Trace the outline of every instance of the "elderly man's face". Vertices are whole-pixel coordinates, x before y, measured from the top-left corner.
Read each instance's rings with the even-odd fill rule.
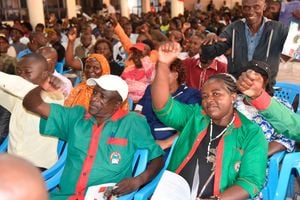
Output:
[[[116,91],[109,91],[102,88],[97,85],[96,85],[93,91],[93,93],[90,100],[89,111],[90,114],[97,118],[98,117],[102,117],[102,118],[109,115],[112,115],[122,103],[121,97],[119,95]]]
[[[264,0],[243,0],[242,3],[243,12],[244,16],[246,19],[247,23],[250,27],[259,23],[260,24],[262,19],[264,10],[266,9],[266,5]]]

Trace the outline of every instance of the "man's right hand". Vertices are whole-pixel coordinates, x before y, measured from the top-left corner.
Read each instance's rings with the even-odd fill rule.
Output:
[[[264,82],[263,77],[258,73],[252,70],[247,70],[247,71],[242,73],[239,78],[237,82],[237,86],[240,91],[249,97],[253,99],[255,99],[261,95],[264,89],[264,85],[263,87]]]
[[[206,38],[203,40],[202,45],[211,45],[218,42],[224,42],[228,39],[224,38],[222,38],[218,36],[214,33],[210,33],[208,34],[207,34]]]
[[[50,92],[57,91],[61,89],[64,83],[62,80],[52,74],[49,74],[48,77],[45,82],[40,85],[41,86],[43,90]]]

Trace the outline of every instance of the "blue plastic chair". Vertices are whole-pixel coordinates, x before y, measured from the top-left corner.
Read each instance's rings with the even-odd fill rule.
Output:
[[[64,66],[65,64],[65,60],[64,60],[60,62],[58,62],[56,63],[55,68],[55,69],[58,73],[63,74]]]
[[[300,92],[300,85],[293,84],[284,82],[279,82],[275,84],[275,88],[276,86],[274,96],[285,99],[286,100],[292,105],[293,105],[295,98],[298,93],[299,96]],[[300,106],[299,102],[297,106],[296,104],[295,112],[300,114]]]
[[[278,183],[279,176],[280,170],[280,165],[286,153],[286,151],[280,151],[282,152],[278,152],[271,156],[269,160],[269,168],[268,181],[266,185],[263,189],[262,191],[264,200],[273,200],[274,196]]]
[[[144,149],[139,149],[135,152],[132,166],[133,176],[135,177],[141,174],[146,169],[148,160],[148,150]],[[63,167],[59,169],[55,175],[50,178],[46,180],[46,186],[49,192],[50,192],[56,189],[60,181],[61,175],[62,175],[64,166]],[[118,200],[125,200],[132,199],[136,191],[132,192],[132,193],[119,197]]]
[[[148,150],[144,149],[138,149],[135,154],[134,156],[132,168],[133,172],[133,176],[135,177],[139,175],[143,172],[144,172],[147,166],[148,160]],[[137,192],[135,191],[131,193],[120,197],[119,196],[118,200],[128,200],[133,199],[134,195]]]
[[[6,137],[3,141],[0,146],[0,153],[4,153],[7,152],[8,144],[8,136],[6,136]]]
[[[293,177],[295,170],[298,174],[299,176],[300,172],[300,152],[296,152],[294,153],[290,153],[286,154],[283,161],[281,170],[277,186],[275,194],[273,199],[276,200],[284,200],[287,195],[288,188],[289,186],[291,174]],[[294,184],[292,184],[292,187],[294,187]]]
[[[173,141],[173,143],[168,156],[165,162],[165,164],[163,168],[155,178],[139,190],[135,193],[134,198],[134,200],[145,200],[150,198],[150,197],[153,193],[164,172],[167,168],[171,158],[174,147],[177,141],[178,137]]]
[[[53,166],[46,170],[42,172],[42,177],[43,175],[44,180],[46,180],[50,178],[59,172],[64,166],[66,160],[67,154],[67,145],[65,141],[61,140],[59,140],[57,150],[58,159],[56,163]]]
[[[133,111],[133,99],[130,97],[128,97],[129,110],[132,111]]]

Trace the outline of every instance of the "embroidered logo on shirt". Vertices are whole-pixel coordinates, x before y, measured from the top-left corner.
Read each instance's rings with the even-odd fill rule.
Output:
[[[120,160],[121,160],[121,156],[119,152],[112,152],[110,156],[111,163],[114,164],[119,164]]]
[[[239,171],[241,162],[239,161],[240,162],[236,162],[234,166],[234,169],[237,173]]]

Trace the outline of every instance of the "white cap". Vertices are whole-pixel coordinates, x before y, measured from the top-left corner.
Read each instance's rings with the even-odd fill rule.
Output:
[[[123,101],[125,101],[128,95],[128,86],[126,82],[121,78],[119,76],[113,75],[102,75],[101,77],[97,78],[91,78],[87,80],[87,85],[88,85],[92,86],[97,85],[106,90],[111,91],[117,91],[121,97]]]

